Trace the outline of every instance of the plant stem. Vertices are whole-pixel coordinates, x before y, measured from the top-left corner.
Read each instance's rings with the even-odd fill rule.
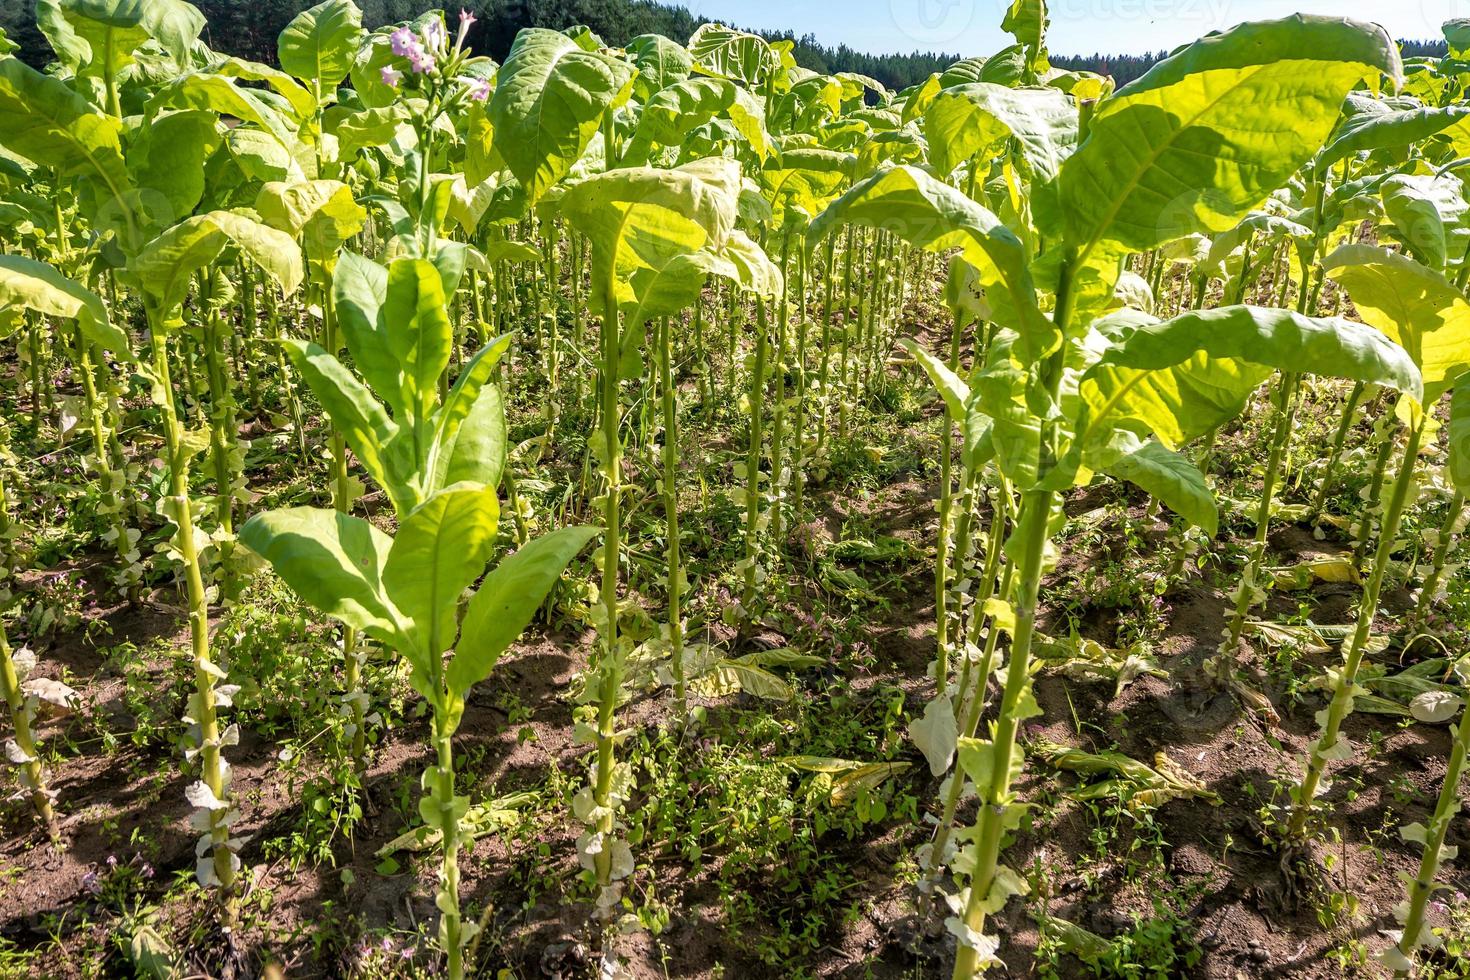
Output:
[[[230,915],[229,898],[234,882],[234,856],[229,846],[229,827],[226,821],[230,805],[221,750],[214,685],[218,669],[210,660],[208,609],[202,569],[195,543],[188,483],[188,458],[177,413],[167,354],[167,335],[162,326],[162,317],[149,308],[155,382],[158,387],[169,466],[171,505],[177,530],[176,545],[184,565],[187,590],[192,658],[195,678],[194,721],[200,729],[201,780],[225,807],[209,811],[209,833],[213,854],[214,873],[226,898],[226,916]]]
[[[749,612],[755,600],[758,581],[758,531],[760,503],[760,459],[763,442],[764,381],[767,368],[769,323],[764,298],[756,297],[756,353],[749,394],[750,412],[747,464],[743,607]]]
[[[1455,533],[1455,529],[1464,509],[1466,496],[1464,491],[1457,491],[1449,506],[1448,515],[1440,531],[1432,561],[1431,571],[1422,584],[1419,598],[1411,618],[1411,629],[1418,629],[1423,623],[1438,593]]]
[[[677,413],[677,393],[673,384],[671,327],[668,317],[660,320],[658,332],[659,367],[663,421],[662,468],[662,492],[665,507],[667,551],[668,628],[677,717],[681,721],[687,717],[686,681],[684,667],[684,636],[681,608],[683,573],[680,551],[680,537],[677,483],[679,436]]]
[[[1232,676],[1236,665],[1236,653],[1248,612],[1254,604],[1255,582],[1267,550],[1272,503],[1295,416],[1296,400],[1292,394],[1299,381],[1299,375],[1287,373],[1281,376],[1276,399],[1277,423],[1271,442],[1263,481],[1262,496],[1257,510],[1255,534],[1248,553],[1247,562],[1237,587],[1235,606],[1228,627],[1228,635],[1217,656],[1214,664],[1216,677],[1224,683]]]
[[[1390,559],[1411,484],[1424,429],[1423,423],[1411,427],[1403,461],[1393,487],[1370,574],[1360,601],[1357,623],[1342,671],[1334,675],[1333,692],[1321,738],[1313,744],[1305,777],[1296,793],[1289,828],[1290,837],[1302,838],[1307,825],[1330,752],[1336,748],[1342,723],[1352,709],[1357,677],[1377,613],[1382,584]]]
[[[996,880],[999,854],[1012,799],[1011,780],[1022,697],[1030,683],[1030,656],[1050,514],[1055,495],[1051,490],[1030,490],[1022,495],[1020,516],[1015,533],[1020,536],[1016,567],[1015,628],[1006,673],[1006,679],[990,744],[984,749],[990,753],[989,785],[977,786],[981,798],[976,830],[976,855],[963,921],[973,936],[982,934],[986,916],[985,908]],[[970,980],[980,972],[979,949],[961,941],[953,973],[954,980]]]
[[[1333,486],[1339,461],[1348,434],[1351,429],[1361,397],[1367,386],[1361,381],[1356,383],[1346,403],[1327,458],[1325,471],[1309,511],[1308,522],[1315,522],[1323,511],[1327,497]]]
[[[21,785],[29,791],[31,803],[53,839],[57,837],[56,818],[51,792],[47,789],[45,773],[40,760],[31,725],[32,721],[31,711],[14,662],[3,620],[0,620],[0,693],[5,699],[14,731],[15,744],[26,761],[20,763]]]
[[[1408,913],[1397,949],[1406,958],[1411,958],[1415,950],[1424,943],[1426,930],[1425,913],[1428,901],[1434,890],[1446,834],[1461,806],[1459,786],[1470,750],[1470,711],[1462,711],[1452,745],[1447,769],[1435,810],[1425,831],[1424,846],[1418,873],[1408,886]],[[1410,971],[1401,969],[1395,972],[1395,977],[1407,977]]]

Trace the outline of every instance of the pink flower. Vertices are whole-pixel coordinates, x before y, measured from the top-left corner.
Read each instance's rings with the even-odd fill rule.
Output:
[[[381,79],[383,84],[393,88],[397,87],[402,78],[402,73],[390,66],[384,66],[381,70]]]
[[[491,93],[491,85],[489,79],[481,79],[476,81],[470,86],[469,93],[469,97],[476,101],[483,102],[487,101]]]
[[[423,37],[425,45],[430,51],[442,51],[447,39],[442,21],[437,16],[427,22],[423,30]]]
[[[462,8],[460,12],[458,34],[456,44],[456,49],[462,49],[470,27],[476,22],[477,18],[468,11]]]
[[[409,57],[412,51],[420,47],[418,39],[407,26],[396,29],[390,36],[390,44],[393,54],[399,57]]]
[[[426,51],[421,46],[409,53],[409,69],[416,74],[424,74],[433,70],[436,65],[436,60],[433,55]]]

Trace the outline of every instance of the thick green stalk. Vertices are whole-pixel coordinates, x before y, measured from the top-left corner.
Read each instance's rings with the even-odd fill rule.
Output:
[[[852,321],[853,295],[853,271],[855,226],[848,225],[844,250],[843,289],[843,328],[840,340],[839,376],[838,434],[843,438],[847,436],[851,397],[850,384],[850,364],[854,325]]]
[[[188,455],[182,441],[182,429],[177,413],[167,353],[167,334],[162,327],[162,316],[149,309],[153,343],[153,368],[158,389],[169,466],[171,507],[177,528],[176,545],[183,562],[187,593],[192,659],[195,674],[194,721],[200,728],[201,778],[212,794],[226,807],[209,811],[209,833],[212,845],[214,874],[227,896],[234,883],[233,855],[229,847],[229,828],[225,821],[231,804],[224,778],[214,685],[218,668],[211,662],[208,627],[208,607],[200,558],[196,550],[188,484]]]
[[[936,667],[935,676],[941,693],[948,684],[949,668],[948,619],[947,597],[950,578],[950,533],[953,498],[953,440],[956,421],[955,414],[946,399],[944,403],[942,436],[940,450],[940,492],[936,546],[935,580],[936,640]],[[956,371],[963,325],[963,315],[956,309],[953,313],[952,330],[946,363],[951,371]]]
[[[743,605],[748,614],[754,603],[758,581],[758,530],[760,506],[760,459],[764,436],[763,422],[765,377],[767,369],[769,324],[764,298],[756,297],[756,353],[749,394],[750,417],[749,426],[749,443],[747,455],[746,508]]]
[[[672,673],[674,682],[677,717],[682,721],[687,715],[686,682],[684,664],[684,635],[681,607],[683,572],[680,550],[680,534],[677,487],[679,436],[677,413],[677,398],[672,369],[672,332],[668,317],[663,317],[658,330],[659,366],[663,421],[662,468],[662,491],[667,529],[666,540],[668,611],[668,626]]]
[[[1004,685],[990,746],[989,785],[976,787],[980,794],[980,809],[976,827],[976,854],[963,921],[972,936],[982,935],[986,918],[985,905],[995,884],[1006,817],[1012,801],[1011,777],[1022,697],[1030,683],[1030,657],[1050,514],[1055,495],[1051,490],[1033,490],[1022,494],[1020,518],[1015,533],[1021,535],[1016,564],[1015,625]],[[980,971],[979,951],[972,943],[960,942],[953,974],[954,980],[972,980]]]
[[[1345,442],[1356,416],[1356,411],[1366,387],[1364,382],[1358,381],[1354,386],[1351,394],[1344,407],[1326,462],[1325,470],[1320,484],[1309,511],[1309,521],[1315,522],[1324,509],[1326,500],[1335,482],[1336,471]]]
[[[1374,526],[1374,514],[1380,507],[1387,471],[1393,455],[1394,439],[1381,434],[1375,425],[1374,437],[1379,439],[1379,447],[1367,496],[1360,518],[1354,545],[1353,560],[1355,565],[1360,564],[1365,556],[1367,548]]]
[[[1444,842],[1448,829],[1461,808],[1459,785],[1466,767],[1467,754],[1470,750],[1470,711],[1462,711],[1452,746],[1447,769],[1435,810],[1424,833],[1423,850],[1419,871],[1408,886],[1408,913],[1397,949],[1404,959],[1411,960],[1414,952],[1427,937],[1425,915],[1429,899],[1435,889],[1435,880],[1439,871]],[[1399,968],[1395,973],[1395,977],[1408,977],[1410,969]]]
[[[1465,506],[1466,496],[1464,491],[1457,491],[1450,505],[1447,518],[1440,531],[1433,556],[1430,573],[1424,580],[1411,622],[1411,628],[1416,629],[1423,624],[1439,590],[1444,573],[1450,549],[1455,536],[1455,529],[1462,515]]]
[[[104,407],[98,396],[95,373],[88,342],[81,329],[77,326],[74,336],[77,370],[83,389],[86,408],[93,439],[93,465],[97,473],[102,492],[101,510],[105,510],[112,524],[111,532],[115,535],[113,546],[122,567],[119,573],[128,589],[132,587],[129,575],[133,561],[124,506],[117,492],[123,478],[113,470],[110,463],[108,426]]]
[[[783,533],[784,466],[786,422],[786,388],[785,384],[789,317],[789,305],[787,293],[790,281],[788,277],[790,234],[785,233],[782,240],[781,257],[782,292],[778,298],[779,306],[777,314],[777,338],[774,350],[774,367],[771,442],[769,453],[770,463],[771,539],[774,543],[775,554],[779,556],[784,538]]]
[[[616,728],[614,715],[621,687],[623,661],[618,634],[618,591],[621,550],[621,519],[620,508],[622,456],[619,435],[619,370],[621,339],[611,263],[603,290],[604,306],[601,336],[601,437],[603,444],[603,463],[607,486],[604,506],[605,522],[601,588],[603,647],[597,669],[598,723],[596,739],[596,774],[593,797],[599,813],[595,828],[602,836],[603,846],[593,859],[599,894],[611,885],[611,842],[616,822],[612,796],[615,761]]]
[[[807,250],[798,248],[797,261],[797,297],[796,350],[795,354],[797,391],[793,430],[793,455],[790,471],[790,480],[792,487],[793,522],[800,522],[803,502],[804,482],[805,429],[807,405],[808,376],[807,267]]]
[[[1216,675],[1222,681],[1228,680],[1236,665],[1236,653],[1247,615],[1255,602],[1256,582],[1267,550],[1272,504],[1295,417],[1296,400],[1293,392],[1299,382],[1299,375],[1283,373],[1276,396],[1277,424],[1272,437],[1263,481],[1262,496],[1257,509],[1255,534],[1248,553],[1247,562],[1237,586],[1234,609],[1228,625],[1228,635],[1215,660]]]
[[[1295,796],[1289,831],[1291,837],[1300,838],[1305,832],[1329,755],[1337,748],[1342,722],[1352,710],[1358,672],[1367,647],[1378,608],[1381,589],[1411,485],[1424,428],[1423,423],[1411,427],[1404,458],[1392,489],[1371,571],[1360,601],[1357,623],[1342,671],[1333,675],[1333,689],[1322,736],[1312,747],[1305,777]]]
[[[15,744],[25,761],[20,763],[21,783],[29,792],[31,803],[52,837],[56,837],[56,815],[31,727],[31,712],[13,658],[3,620],[0,620],[0,692],[7,705],[14,732]]]
[[[825,446],[827,435],[831,397],[830,370],[832,346],[833,308],[835,281],[834,269],[836,236],[832,235],[827,238],[824,255],[823,276],[824,287],[823,316],[820,339],[821,352],[818,372],[819,388],[821,394],[820,413],[817,432],[817,450]]]

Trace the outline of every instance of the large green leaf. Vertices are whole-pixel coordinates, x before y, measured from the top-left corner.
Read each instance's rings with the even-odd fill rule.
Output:
[[[437,402],[440,377],[448,366],[452,350],[453,332],[449,319],[441,274],[432,262],[420,259],[401,258],[394,261],[388,268],[386,292],[381,310],[384,338],[401,371],[398,402],[410,410],[410,417],[399,420],[406,427],[414,425],[416,420],[428,421]],[[425,443],[417,455],[426,458],[428,447]]]
[[[98,197],[106,202],[125,202],[131,199],[132,184],[120,149],[121,121],[104,113],[57,78],[41,74],[14,57],[0,58],[0,144],[15,154],[58,171],[62,176],[85,178],[99,184]]]
[[[499,512],[494,490],[478,484],[457,484],[436,493],[402,519],[383,568],[382,579],[385,590],[397,608],[416,625],[414,647],[416,668],[453,646],[459,595],[483,573],[495,546]]]
[[[688,77],[693,64],[691,56],[684,47],[666,37],[656,34],[644,34],[633,38],[625,47],[628,53],[633,56],[634,65],[638,72],[635,82],[635,96],[645,104],[659,91]]]
[[[62,275],[50,265],[19,255],[0,255],[0,312],[16,309],[29,309],[48,316],[75,318],[88,338],[125,360],[133,360],[127,335],[111,322],[104,302],[98,295]]]
[[[387,270],[375,261],[345,250],[339,257],[333,276],[333,297],[338,319],[347,347],[351,351],[356,367],[371,388],[390,406],[397,417],[403,417],[406,409],[401,397],[403,367],[388,339],[388,325],[383,321],[382,308],[386,297],[388,277]]]
[[[1404,242],[1414,256],[1432,268],[1443,271],[1452,261],[1457,264],[1466,258],[1470,247],[1470,206],[1462,181],[1452,174],[1432,175],[1400,175],[1386,179],[1379,189],[1385,212],[1392,225],[1391,232]]]
[[[385,456],[385,449],[398,433],[398,426],[385,413],[367,388],[334,356],[316,344],[295,339],[288,339],[283,342],[297,370],[316,396],[337,430],[343,437],[372,479],[389,494],[396,504],[408,499]]]
[[[330,267],[335,263],[341,245],[361,231],[366,222],[366,210],[354,200],[351,188],[338,180],[312,180],[297,182],[269,182],[263,185],[256,198],[255,209],[265,222],[302,240],[308,260],[314,264]]]
[[[1241,306],[1187,313],[1163,323],[1141,324],[1108,348],[1079,381],[1077,439],[1085,458],[1107,466],[1108,445],[1118,427],[1155,435],[1171,450],[1211,429],[1239,412],[1250,392],[1273,371],[1308,373],[1388,386],[1419,400],[1424,390],[1421,375],[1409,353],[1372,327],[1339,318],[1310,318],[1291,311]]]
[[[1086,252],[1105,239],[1142,251],[1192,233],[1226,230],[1283,184],[1320,148],[1335,126],[1345,94],[1366,79],[1376,85],[1381,73],[1397,78],[1403,74],[1397,46],[1381,28],[1340,18],[1298,15],[1283,20],[1247,23],[1204,38],[1180,50],[1101,104],[1090,126],[1089,137],[1064,164],[1059,179],[1059,212],[1041,223],[1061,227],[1069,244]]]
[[[912,166],[899,166],[864,179],[824,210],[807,230],[808,241],[813,244],[842,224],[861,224],[889,231],[916,247],[940,253],[958,247],[963,258],[978,270],[997,322],[1016,330],[1021,335],[1023,352],[1027,358],[1038,358],[1054,350],[1061,340],[1052,322],[1038,309],[1026,246],[996,216],[951,186]]]
[[[274,279],[286,293],[295,292],[304,275],[300,249],[291,236],[245,215],[226,211],[215,211],[189,218],[173,226],[145,245],[130,265],[130,271],[137,276],[143,288],[157,299],[161,308],[170,311],[182,303],[187,294],[191,277],[200,270],[209,267],[226,247],[232,244]]]
[[[154,40],[178,64],[186,63],[191,48],[205,25],[205,19],[198,9],[183,0],[50,0],[37,5],[38,24],[52,41],[59,57],[68,68],[82,76],[100,78],[109,73],[117,74],[133,62],[133,54],[145,41]]]
[[[691,37],[687,47],[694,64],[708,73],[738,81],[758,88],[781,67],[781,57],[764,38],[715,23],[707,23],[700,26]]]
[[[252,517],[240,530],[240,541],[267,561],[283,581],[308,605],[392,646],[402,645],[402,618],[389,599],[382,579],[393,541],[367,521],[330,509],[302,507],[272,511]]]
[[[766,132],[761,108],[746,91],[725,78],[695,77],[675,82],[658,91],[644,106],[636,129],[625,154],[624,165],[646,161],[652,145],[678,146],[684,142],[689,132],[721,114],[726,115],[758,156],[764,158],[770,154],[769,136]]]
[[[352,66],[362,34],[361,13],[353,0],[327,0],[298,14],[279,35],[277,46],[278,59],[282,69],[300,79],[318,83],[324,91],[333,89],[345,78]]]
[[[924,134],[929,146],[930,162],[941,175],[949,175],[955,168],[1003,137],[1015,137],[1021,156],[1038,180],[1052,180],[1078,140],[1078,111],[1071,99],[1055,88],[1013,89],[979,81],[942,90],[934,98],[924,115]]]
[[[487,111],[494,128],[493,147],[525,189],[531,205],[536,204],[581,158],[606,112],[623,103],[629,97],[634,70],[626,62],[603,53],[586,51],[561,32],[537,28],[521,29],[502,68]]]
[[[314,96],[291,75],[271,66],[232,56],[217,56],[207,64],[208,70],[226,77],[265,82],[290,105],[297,121],[305,122],[317,108]]]
[[[1343,245],[1323,260],[1324,271],[1348,292],[1360,317],[1407,350],[1422,373],[1425,404],[1433,404],[1461,374],[1470,369],[1470,305],[1463,293],[1440,274],[1405,255],[1370,245]]]
[[[462,369],[434,419],[435,430],[429,469],[433,474],[430,490],[463,481],[479,482],[492,487],[498,486],[507,454],[506,422],[499,390],[490,382],[490,377],[514,337],[509,333],[491,340],[479,349]],[[460,445],[462,430],[465,445]]]
[[[1191,523],[1213,536],[1218,530],[1218,507],[1201,470],[1193,463],[1154,440],[1139,441],[1132,433],[1122,432],[1112,447],[1118,454],[1104,469],[1108,474],[1139,486]]]
[[[1346,157],[1359,152],[1387,147],[1407,147],[1446,129],[1470,115],[1470,107],[1450,106],[1445,108],[1426,107],[1398,110],[1383,109],[1358,112],[1347,119],[1318,157],[1316,165],[1319,170],[1324,170]]]
[[[565,527],[533,540],[500,562],[485,579],[468,604],[458,645],[447,670],[447,686],[451,692],[461,696],[474,684],[487,677],[500,657],[525,628],[566,566],[602,529],[598,527]]]
[[[1454,386],[1451,401],[1449,433],[1449,471],[1452,482],[1459,491],[1470,494],[1470,372],[1461,376]]]
[[[180,76],[158,90],[149,104],[150,114],[163,105],[208,110],[224,116],[233,116],[269,133],[287,149],[297,145],[296,127],[265,100],[265,92],[237,86],[234,79],[222,75],[202,72],[190,72]]]
[[[220,144],[219,119],[214,113],[201,110],[186,110],[161,115],[141,131],[129,148],[127,164],[131,177],[139,188],[147,192],[142,201],[149,223],[164,228],[193,213],[205,190],[205,162]],[[158,205],[160,201],[167,203],[167,209]]]
[[[568,190],[560,202],[564,218],[592,241],[594,299],[604,304],[609,287],[614,291],[613,300],[619,304],[637,300],[629,283],[638,270],[659,270],[676,256],[692,253],[708,246],[719,248],[734,228],[741,183],[738,165],[732,160],[705,159],[674,169],[640,167],[615,170],[591,177]]]

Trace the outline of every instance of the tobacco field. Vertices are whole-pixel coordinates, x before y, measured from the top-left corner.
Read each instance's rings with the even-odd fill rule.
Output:
[[[466,43],[474,16],[449,9],[371,30],[353,0],[325,0],[288,23],[271,65],[236,57],[185,0],[37,0],[35,18],[55,57],[43,72],[0,49],[0,976],[199,978],[1176,978],[1470,977],[1470,825],[1461,809],[1470,740],[1470,511],[1470,19],[1444,24],[1445,57],[1408,59],[1381,26],[1309,14],[1241,24],[1179,48],[1131,84],[1050,65],[1044,0],[1013,0],[1001,25],[1015,43],[895,92],[869,76],[800,69],[786,43],[716,24],[613,46],[588,29],[523,28],[500,65]]]

